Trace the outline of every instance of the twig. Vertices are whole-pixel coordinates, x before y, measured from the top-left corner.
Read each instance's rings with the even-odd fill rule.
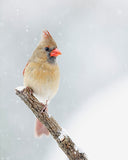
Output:
[[[42,109],[42,104],[33,96],[33,92],[32,89],[28,88],[21,90],[16,89],[16,93],[26,104],[32,111],[34,114],[40,121],[42,123],[46,126],[50,133],[56,141],[61,149],[62,149],[67,156],[70,160],[87,160],[85,153],[80,152],[79,150],[69,136],[59,125],[53,117],[51,116],[46,112],[41,113]]]

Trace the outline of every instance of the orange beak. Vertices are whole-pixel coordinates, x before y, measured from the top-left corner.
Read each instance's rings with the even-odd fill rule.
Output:
[[[61,53],[57,48],[55,49],[50,52],[50,56],[52,57],[53,56],[58,57],[56,56],[61,55]]]

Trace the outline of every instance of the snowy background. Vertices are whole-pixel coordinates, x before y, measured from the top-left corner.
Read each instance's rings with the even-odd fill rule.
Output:
[[[47,28],[56,41],[59,49],[62,53],[62,56],[58,57],[58,61],[61,73],[61,80],[59,92],[49,105],[49,111],[55,118],[68,132],[73,139],[87,155],[89,160],[121,160],[119,159],[128,160],[128,156],[127,152],[128,146],[128,4],[127,0],[64,0],[63,1],[57,0],[48,1],[40,0],[1,0],[0,3],[0,86],[1,89],[0,94],[0,160],[53,160],[67,160],[66,156],[58,147],[56,143],[51,136],[47,137],[43,137],[38,139],[34,137],[34,128],[35,118],[31,112],[26,106],[15,94],[14,88],[23,84],[23,79],[22,72],[27,61],[38,43],[40,39],[42,30]]]

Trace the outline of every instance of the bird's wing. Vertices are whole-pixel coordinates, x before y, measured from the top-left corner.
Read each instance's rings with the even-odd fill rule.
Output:
[[[24,77],[25,70],[27,66],[29,63],[27,63],[23,71],[23,75]]]

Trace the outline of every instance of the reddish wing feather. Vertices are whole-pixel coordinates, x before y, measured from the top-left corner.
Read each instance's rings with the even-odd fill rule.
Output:
[[[23,75],[24,77],[25,70],[27,66],[29,63],[27,63],[23,71]]]

